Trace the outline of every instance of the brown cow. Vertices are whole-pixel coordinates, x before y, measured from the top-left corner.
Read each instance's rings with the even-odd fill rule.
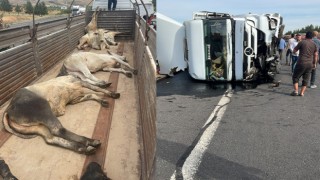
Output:
[[[39,135],[43,137],[47,144],[59,146],[78,152],[78,153],[91,154],[95,152],[97,147],[100,146],[100,141],[82,136],[76,134],[64,128],[56,116],[64,115],[67,104],[73,104],[88,100],[94,100],[100,102],[103,106],[107,106],[107,101],[101,98],[99,95],[107,95],[113,98],[119,98],[120,94],[96,87],[77,78],[70,75],[68,76],[61,76],[48,81],[36,84],[19,89],[12,99],[3,116],[3,123],[6,130],[22,138],[31,138]]]

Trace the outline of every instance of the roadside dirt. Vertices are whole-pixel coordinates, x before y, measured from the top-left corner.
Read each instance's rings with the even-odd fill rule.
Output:
[[[113,113],[112,120],[104,166],[104,170],[111,179],[119,180],[124,179],[130,179],[135,180],[140,178],[139,136],[137,130],[139,126],[138,115],[137,88],[134,83],[134,79],[125,77],[125,75],[121,74],[119,75],[117,91],[122,94],[120,99],[115,100],[115,104]],[[15,176],[22,180],[36,180],[40,179],[49,180],[75,180],[80,178],[86,156],[58,147],[47,145],[42,138],[38,137],[31,139],[23,139],[12,135],[0,149],[0,155],[6,162]],[[98,115],[100,108],[100,104],[94,101],[88,101],[73,105],[67,105],[66,114],[59,118],[64,127],[76,133],[84,136],[91,137],[95,128]],[[58,73],[62,65],[62,61],[54,66],[51,70],[40,78],[37,82],[45,81],[55,77]],[[124,50],[124,54],[131,65],[133,64],[133,42],[125,43]],[[108,80],[110,72],[99,72],[94,75],[100,79]],[[1,117],[7,104],[0,108]],[[98,53],[106,53],[106,51],[94,51]],[[111,51],[116,52],[116,47],[113,47]]]

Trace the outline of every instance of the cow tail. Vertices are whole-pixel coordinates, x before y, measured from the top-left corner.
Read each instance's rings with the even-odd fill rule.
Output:
[[[19,137],[26,139],[28,139],[36,137],[38,135],[26,135],[18,133],[11,128],[8,121],[9,121],[8,115],[7,112],[4,112],[3,114],[3,118],[2,122],[5,129],[9,132]]]

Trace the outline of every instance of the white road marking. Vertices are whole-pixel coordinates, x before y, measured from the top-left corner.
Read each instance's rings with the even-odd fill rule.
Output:
[[[190,154],[187,158],[183,165],[182,170],[183,179],[188,180],[192,180],[194,176],[197,171],[202,159],[203,155],[207,149],[215,133],[224,114],[227,108],[227,105],[230,101],[230,99],[232,95],[232,91],[229,89],[220,100],[218,104],[209,117],[203,127],[205,127],[216,115],[216,118],[214,122],[210,125],[207,128],[203,133],[198,142]],[[174,172],[170,179],[172,180],[176,180],[176,171],[174,171]]]

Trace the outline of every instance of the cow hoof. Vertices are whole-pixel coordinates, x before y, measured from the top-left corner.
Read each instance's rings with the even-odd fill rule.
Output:
[[[96,148],[100,146],[101,144],[100,140],[94,140],[88,145],[90,145],[89,148],[91,146]]]
[[[112,93],[111,96],[112,98],[117,99],[120,97],[120,93]]]
[[[95,153],[96,152],[96,148],[91,146],[88,146],[86,149],[85,154],[87,155],[91,155]]]
[[[110,86],[112,83],[102,82],[104,83],[99,84],[98,86],[102,88],[106,88]]]
[[[101,106],[106,107],[110,106],[109,105],[108,101],[106,100],[101,100],[100,104],[101,102]]]
[[[125,74],[128,78],[132,78],[132,74],[130,72],[126,72]]]
[[[133,74],[136,75],[138,74],[138,70],[133,70]]]
[[[113,83],[106,83],[106,87],[108,87]]]

